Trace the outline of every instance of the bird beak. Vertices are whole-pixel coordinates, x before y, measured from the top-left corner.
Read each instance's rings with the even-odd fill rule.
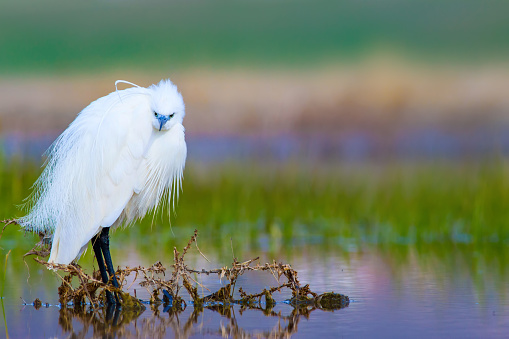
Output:
[[[160,115],[156,118],[159,120],[160,126],[159,130],[160,132],[162,128],[166,122],[170,119],[169,116]]]

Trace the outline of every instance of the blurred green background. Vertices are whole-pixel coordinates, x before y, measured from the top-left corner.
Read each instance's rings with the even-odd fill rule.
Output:
[[[370,53],[389,50],[423,60],[439,61],[451,58],[471,62],[487,58],[498,60],[509,51],[507,37],[509,26],[506,15],[509,5],[506,1],[441,0],[335,1],[326,0],[310,1],[229,1],[90,1],[86,2],[66,1],[3,1],[0,5],[0,72],[5,74],[39,72],[45,73],[108,70],[112,67],[144,70],[152,70],[217,66],[224,67],[239,66],[303,67],[322,62],[355,61],[369,57]]]
[[[146,218],[142,226],[114,234],[153,254],[185,243],[196,227],[207,246],[228,257],[232,238],[239,251],[268,251],[273,254],[310,244],[347,251],[365,246],[414,246],[426,248],[446,243],[490,248],[509,242],[507,222],[508,185],[505,155],[508,149],[509,75],[506,56],[509,51],[508,1],[397,1],[197,1],[4,1],[0,2],[0,136],[3,152],[1,163],[3,202],[0,206],[3,219],[23,215],[18,208],[40,172],[42,152],[88,103],[114,90],[114,80],[124,79],[146,86],[168,76],[180,87],[187,106],[186,124],[189,156],[181,199],[170,229],[167,217]],[[21,253],[27,251],[34,239],[8,229],[1,240],[2,253],[12,249]]]

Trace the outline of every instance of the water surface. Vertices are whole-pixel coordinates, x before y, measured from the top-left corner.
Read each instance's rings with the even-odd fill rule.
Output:
[[[197,310],[190,304],[181,314],[164,312],[163,306],[154,308],[147,305],[147,309],[137,317],[119,315],[120,326],[111,326],[112,319],[105,320],[106,315],[99,312],[94,321],[76,317],[54,305],[58,304],[57,288],[60,280],[50,272],[32,265],[28,282],[26,270],[19,271],[6,281],[4,304],[7,330],[10,337],[68,337],[74,334],[86,337],[101,336],[106,333],[123,337],[181,337],[258,336],[265,337],[291,334],[295,337],[319,336],[324,337],[454,337],[458,338],[479,337],[503,337],[509,329],[509,310],[508,289],[505,283],[507,273],[502,264],[506,255],[472,250],[467,246],[449,245],[438,248],[431,246],[420,250],[412,246],[398,246],[390,248],[371,246],[352,252],[331,249],[325,250],[319,245],[300,246],[293,251],[279,254],[278,259],[287,261],[298,271],[301,284],[309,283],[313,291],[319,293],[332,291],[348,295],[352,299],[348,307],[330,312],[310,308],[298,310],[282,302],[290,297],[290,293],[274,294],[277,304],[273,309],[267,309],[265,304],[259,305],[263,310],[243,310],[237,305],[222,313],[213,309]],[[278,284],[269,273],[248,273],[238,280],[238,284],[248,291],[254,292]],[[122,259],[120,265],[149,265],[148,258],[137,254],[135,248],[116,250],[114,256]],[[199,268],[210,268],[214,265],[205,261],[195,250],[188,258],[190,265]],[[209,288],[216,289],[226,282],[213,275],[200,280]],[[40,298],[44,306],[37,310],[32,306],[24,306],[22,299],[31,302],[36,298]],[[135,284],[130,291],[137,288],[137,296],[147,301],[148,293]],[[208,258],[222,266],[230,264],[213,254]],[[20,258],[10,258],[15,264],[20,264]],[[70,327],[67,317],[73,320]],[[53,306],[44,307],[46,302]],[[89,264],[85,257],[85,266]]]

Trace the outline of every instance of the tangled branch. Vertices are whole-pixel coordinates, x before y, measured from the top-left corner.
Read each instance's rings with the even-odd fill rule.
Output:
[[[62,305],[72,304],[76,307],[81,307],[86,304],[87,299],[92,308],[106,304],[106,291],[115,292],[121,299],[122,307],[144,308],[142,302],[124,291],[129,277],[134,273],[134,278],[130,286],[138,281],[140,286],[145,287],[151,296],[149,303],[154,304],[162,303],[169,306],[173,311],[182,311],[187,305],[180,294],[182,286],[186,290],[192,299],[195,307],[210,307],[213,303],[230,304],[239,304],[249,307],[260,304],[263,297],[267,306],[276,304],[272,294],[288,288],[292,293],[292,298],[287,302],[295,307],[305,305],[328,309],[334,309],[344,307],[350,303],[348,297],[341,294],[337,294],[332,292],[319,295],[311,290],[308,284],[301,286],[298,277],[298,273],[288,264],[274,261],[270,263],[260,264],[258,257],[240,263],[235,257],[231,266],[205,270],[199,270],[188,267],[185,261],[185,256],[197,238],[199,232],[195,230],[187,245],[183,249],[181,254],[175,247],[173,253],[173,269],[170,277],[166,279],[166,269],[160,261],[149,267],[128,267],[116,270],[116,274],[120,287],[116,288],[110,283],[103,283],[97,270],[90,276],[77,264],[64,265],[48,263],[36,257],[35,261],[57,272],[66,272],[65,276],[58,275],[62,281],[59,291],[59,300]],[[277,282],[277,286],[266,288],[257,293],[249,294],[239,287],[240,299],[235,299],[234,295],[238,278],[247,272],[265,272],[270,272]],[[226,279],[228,283],[216,291],[206,296],[200,297],[197,286],[205,287],[195,280],[192,275],[204,275],[216,274],[221,280]],[[27,255],[37,255],[41,256],[48,251],[43,236],[40,242]],[[72,281],[75,276],[79,282],[75,288]],[[162,294],[162,300],[158,297]]]

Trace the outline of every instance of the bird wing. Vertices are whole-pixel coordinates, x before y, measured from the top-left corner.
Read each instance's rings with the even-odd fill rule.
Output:
[[[81,250],[87,246],[89,240],[103,227],[109,227],[115,222],[134,193],[141,189],[138,177],[138,170],[151,141],[152,133],[150,99],[145,90],[136,88],[112,93],[95,101],[82,111],[76,119],[63,134],[60,141],[51,152],[50,157],[55,160],[52,184],[58,186],[55,191],[62,199],[55,223],[55,232],[49,262],[69,263],[79,255]]]
[[[102,154],[100,170],[98,177],[102,179],[98,189],[98,210],[100,220],[100,226],[105,227],[111,226],[119,216],[133,194],[141,189],[142,184],[139,179],[139,168],[149,147],[153,130],[151,122],[150,105],[148,98],[139,98],[128,104],[129,117],[123,117],[125,110],[116,110],[105,118],[104,124],[115,128],[104,128],[98,131],[97,140],[101,142],[98,152]],[[123,122],[116,123],[119,119]]]

